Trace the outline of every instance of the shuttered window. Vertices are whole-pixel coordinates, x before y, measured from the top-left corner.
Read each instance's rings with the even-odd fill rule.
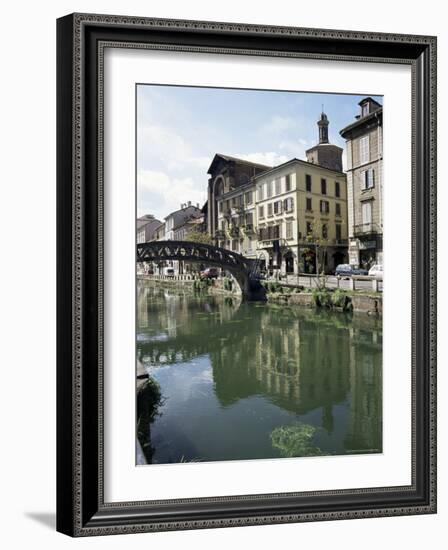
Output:
[[[359,153],[360,163],[366,163],[370,161],[369,135],[360,138],[359,143]]]
[[[363,224],[370,224],[372,221],[372,206],[371,201],[367,201],[362,204],[362,216]]]
[[[293,210],[294,208],[294,200],[291,196],[283,201],[283,208],[285,212],[289,212]]]
[[[361,189],[364,190],[373,188],[375,184],[375,173],[374,169],[368,169],[361,172]]]
[[[305,179],[306,177],[306,192],[311,192],[312,190],[312,179],[311,175],[307,174],[306,173]]]
[[[281,193],[281,179],[277,179],[276,181],[275,179],[275,194],[278,195]]]
[[[269,226],[264,228],[260,228],[259,233],[259,239],[262,240],[272,240],[279,239],[280,237],[280,228],[279,224],[274,226]]]

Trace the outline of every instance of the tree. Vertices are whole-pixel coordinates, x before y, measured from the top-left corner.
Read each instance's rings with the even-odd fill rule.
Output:
[[[316,286],[319,288],[325,288],[326,284],[326,277],[323,269],[326,262],[328,245],[329,245],[328,234],[328,224],[316,219],[311,225],[311,232],[307,233],[306,239],[310,244],[314,244],[315,254]]]
[[[185,240],[190,242],[194,242],[202,244],[213,245],[213,241],[209,234],[205,232],[200,231],[196,229],[193,229],[186,235]]]

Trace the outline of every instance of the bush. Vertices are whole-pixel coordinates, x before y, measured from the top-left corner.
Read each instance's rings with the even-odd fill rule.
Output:
[[[331,308],[332,306],[332,300],[331,293],[326,289],[313,289],[312,293],[315,301],[315,304],[319,307],[324,307]]]
[[[348,311],[352,309],[352,304],[350,296],[343,290],[337,289],[332,295],[332,303],[334,307],[338,307],[343,309],[344,311]]]

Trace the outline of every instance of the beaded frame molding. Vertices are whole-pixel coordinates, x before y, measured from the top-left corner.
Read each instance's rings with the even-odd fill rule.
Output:
[[[284,27],[87,14],[73,14],[57,20],[57,244],[58,340],[57,359],[57,530],[71,536],[83,536],[343,519],[436,513],[436,37]],[[108,503],[104,501],[103,472],[103,94],[103,60],[106,47],[268,56],[365,62],[408,64],[412,71],[412,435],[412,482],[410,486],[295,493],[268,494],[158,501],[132,502]]]

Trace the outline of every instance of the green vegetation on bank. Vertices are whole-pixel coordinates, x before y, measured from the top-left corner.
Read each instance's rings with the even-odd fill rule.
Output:
[[[306,302],[297,302],[296,298],[292,298],[293,295],[312,296],[312,301],[307,301],[307,305],[313,305],[318,308],[332,309],[340,311],[349,312],[353,311],[353,297],[364,297],[371,298],[375,300],[382,299],[382,294],[378,293],[362,291],[354,291],[338,289],[331,289],[324,287],[311,289],[300,286],[289,286],[283,285],[279,282],[264,282],[263,284],[266,290],[268,301],[296,304],[298,303],[302,305]]]
[[[216,279],[207,278],[203,279],[196,279],[193,283],[193,290],[196,292],[204,292],[208,291],[211,287],[219,288],[220,282],[216,283]],[[221,285],[221,289],[232,293],[235,289],[234,281],[229,277],[223,277]]]
[[[304,287],[300,286],[285,286],[278,282],[264,282],[263,285],[265,288],[267,293],[274,293],[287,294],[298,293],[304,291]]]
[[[147,380],[139,389],[137,393],[137,436],[140,442],[143,452],[148,463],[151,463],[154,449],[151,443],[151,425],[159,414],[159,408],[163,405],[164,399],[161,392],[160,386],[156,380],[149,375]]]
[[[287,458],[313,456],[323,456],[327,454],[314,444],[314,439],[318,428],[311,425],[300,423],[295,425],[287,426],[280,426],[274,429],[271,433],[271,442],[273,447],[279,450],[282,456]]]

